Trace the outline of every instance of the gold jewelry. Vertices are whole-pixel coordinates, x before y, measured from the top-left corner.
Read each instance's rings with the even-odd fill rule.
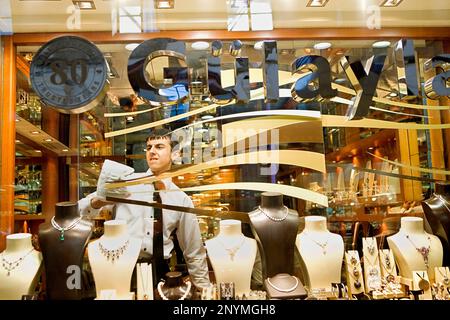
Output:
[[[380,250],[380,254],[384,256],[383,257],[384,262],[381,262],[381,265],[388,275],[385,277],[387,282],[393,282],[395,281],[395,277],[393,274],[394,270],[394,266],[395,265],[391,264],[390,255],[383,252],[383,250]]]
[[[366,238],[367,241],[367,248],[370,254],[370,255],[374,255],[376,247],[376,243],[373,237],[369,237],[371,238]],[[371,239],[371,244],[368,243],[369,241],[367,239]]]
[[[357,268],[358,265],[360,265],[358,259],[352,255],[350,255],[350,262],[352,266],[353,264],[353,270],[350,272],[349,273],[352,278],[353,278],[354,282],[353,284],[356,289],[358,289],[362,287],[360,280],[359,282],[360,276],[361,274]]]
[[[139,269],[141,278],[143,293],[143,300],[149,300],[149,297],[147,293],[148,285],[148,269],[146,268],[147,269],[145,281],[143,276],[142,269],[143,264],[140,264],[140,265]]]
[[[420,275],[419,272],[416,272],[420,279],[418,283],[419,289],[426,291],[430,289],[430,285],[428,280],[425,279],[425,272],[423,272],[423,276]]]

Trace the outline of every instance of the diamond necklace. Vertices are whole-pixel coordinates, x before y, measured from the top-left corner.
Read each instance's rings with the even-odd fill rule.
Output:
[[[8,261],[5,257],[5,255],[4,253],[0,254],[2,255],[2,266],[7,272],[7,276],[10,276],[11,271],[12,271],[17,268],[30,253],[33,252],[34,248],[31,249],[21,257],[12,262]]]
[[[284,206],[282,207],[286,209],[286,213],[283,217],[279,218],[276,218],[270,215],[260,206],[258,206],[258,209],[269,219],[275,222],[280,222],[285,220],[289,214],[289,210],[288,207]]]
[[[411,239],[409,235],[405,235],[405,237],[409,240],[416,250],[422,257],[424,261],[425,265],[428,270],[429,266],[429,254],[431,250],[431,239],[428,235],[427,238],[430,243],[428,246],[428,247],[423,246],[421,247],[417,247]]]
[[[304,231],[303,234],[307,236],[309,239],[322,248],[322,251],[323,255],[326,255],[327,251],[326,248],[328,244],[328,239],[324,242],[326,243],[321,243],[318,241],[317,241],[311,237],[308,233]]]
[[[66,227],[62,227],[56,222],[55,217],[54,215],[51,220],[51,223],[53,227],[59,231],[60,231],[60,235],[59,239],[63,242],[65,238],[64,235],[65,232],[72,229],[73,228],[80,222],[81,218],[82,217],[79,217]]]
[[[116,249],[112,249],[112,250],[105,248],[99,240],[99,247],[100,251],[107,259],[107,261],[109,261],[111,257],[111,262],[115,262],[116,259],[117,261],[122,254],[123,254],[127,247],[129,243],[129,239],[127,239],[125,243],[121,246]]]
[[[229,256],[231,261],[234,261],[234,258],[238,250],[241,248],[245,241],[245,237],[243,237],[241,242],[237,245],[233,247],[229,248],[227,248],[225,244],[218,238],[217,239],[218,241],[227,252]]]

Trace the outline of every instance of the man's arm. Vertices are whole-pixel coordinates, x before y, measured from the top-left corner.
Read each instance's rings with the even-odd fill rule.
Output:
[[[200,287],[207,287],[210,285],[207,262],[206,259],[206,251],[202,242],[200,230],[196,216],[196,215],[189,213],[180,213],[180,222],[177,231],[177,235],[180,246],[183,252],[184,258],[187,264],[188,271],[195,286]],[[189,207],[194,207],[192,202],[187,195],[182,206]]]

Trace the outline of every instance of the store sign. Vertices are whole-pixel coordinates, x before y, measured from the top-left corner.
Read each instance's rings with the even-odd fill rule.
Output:
[[[64,36],[52,40],[46,44],[37,52],[31,64],[30,73],[31,83],[34,90],[40,97],[43,102],[48,106],[53,107],[64,113],[80,113],[88,110],[96,106],[106,93],[107,89],[107,67],[106,62],[102,53],[94,44],[82,38],[73,36]]]
[[[40,50],[33,61],[31,73],[33,86],[46,103],[58,108],[62,111],[80,111],[82,105],[93,101],[98,95],[106,81],[106,65],[100,51],[91,43],[78,37],[63,37],[51,41]],[[131,53],[128,63],[128,75],[131,86],[139,97],[153,105],[168,105],[181,103],[192,98],[199,83],[192,75],[192,71],[186,59],[186,42],[168,38],[158,38],[144,41]],[[230,51],[235,61],[235,85],[231,88],[223,88],[221,81],[221,57],[223,50],[223,43],[217,40],[211,43],[211,53],[207,57],[207,78],[199,84],[206,87],[210,99],[213,103],[222,104],[233,102],[240,103],[248,103],[250,98],[249,58],[240,56],[242,44],[238,39],[231,42]],[[355,100],[346,113],[349,119],[360,119],[367,116],[386,60],[387,49],[377,49],[364,65],[360,60],[351,62],[350,57],[342,57],[340,63],[356,94]],[[308,55],[297,58],[292,64],[291,73],[307,73],[295,81],[291,88],[292,98],[297,102],[319,101],[337,96],[337,90],[332,88],[331,68],[327,59],[316,55]],[[400,97],[420,96],[419,83],[413,40],[400,40],[394,47]],[[263,80],[265,101],[273,103],[279,99],[278,56],[276,41],[264,41],[263,50]],[[425,94],[430,99],[437,99],[442,96],[450,96],[450,89],[447,84],[450,76],[448,66],[450,55],[444,54],[432,58],[429,67],[440,68],[444,71],[425,82]],[[158,82],[153,81],[147,69],[153,60],[162,57],[174,62],[162,70],[163,80]],[[185,86],[176,99],[160,94],[162,90],[177,86]]]

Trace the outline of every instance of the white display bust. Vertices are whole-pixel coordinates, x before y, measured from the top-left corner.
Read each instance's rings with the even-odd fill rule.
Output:
[[[141,246],[141,240],[131,238],[127,230],[127,225],[125,221],[121,220],[113,220],[104,222],[104,235],[97,240],[92,242],[88,245],[88,257],[92,270],[96,286],[97,298],[101,297],[101,290],[115,290],[115,299],[120,300],[127,300],[132,296],[130,293],[131,277],[138,258]],[[109,260],[106,254],[110,253]],[[114,253],[116,255],[113,260]]]
[[[434,268],[442,266],[443,256],[443,250],[442,245],[438,237],[425,232],[423,219],[419,217],[402,217],[399,232],[387,238],[389,246],[393,253],[398,266],[400,275],[409,279],[413,279],[413,271],[427,271],[432,282],[434,281]],[[426,266],[423,255],[417,251],[422,247],[430,252],[426,255],[428,259],[428,269]]]
[[[241,222],[238,220],[220,220],[220,230],[218,236],[206,241],[207,252],[212,265],[217,283],[226,283],[233,282],[235,285],[235,294],[241,296],[244,294],[248,297],[250,292],[251,277],[257,251],[257,244],[255,240],[244,236],[241,231]]]
[[[30,295],[34,293],[40,273],[42,264],[42,254],[34,249],[31,240],[31,234],[27,233],[10,234],[6,238],[6,249],[0,255],[0,300],[20,300],[23,295]],[[10,263],[18,261],[13,264]]]
[[[304,282],[310,289],[322,289],[331,290],[331,283],[341,283],[341,271],[342,261],[344,254],[344,243],[342,237],[328,231],[326,218],[321,216],[309,216],[305,218],[305,228],[301,233],[297,235],[296,242],[296,246],[300,254],[302,271],[305,277]]]

